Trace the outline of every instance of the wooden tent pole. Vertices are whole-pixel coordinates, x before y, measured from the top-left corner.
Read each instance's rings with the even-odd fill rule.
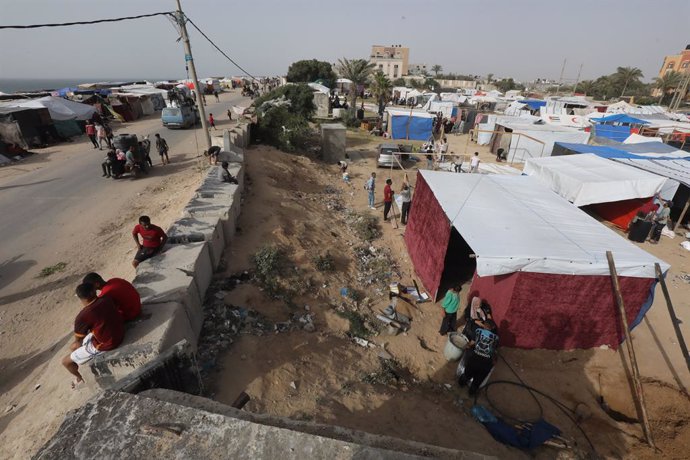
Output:
[[[633,344],[629,329],[622,295],[612,252],[607,250],[606,254],[608,262],[612,283],[614,293],[620,316],[621,326],[624,332],[626,347],[631,365],[633,377],[633,382],[635,391],[634,396],[641,416],[644,435],[648,443],[652,448],[656,449],[653,439],[647,413],[643,389],[641,381]]]
[[[690,198],[688,198],[684,207],[679,217],[679,218],[675,224],[673,230],[675,231],[682,222],[687,212],[690,205]]]
[[[689,371],[690,371],[690,355],[681,330],[679,326],[680,322],[676,316],[666,284],[659,264],[655,262],[655,269],[657,278],[661,286],[663,294],[664,295],[671,319],[673,327],[679,343],[679,345]]]

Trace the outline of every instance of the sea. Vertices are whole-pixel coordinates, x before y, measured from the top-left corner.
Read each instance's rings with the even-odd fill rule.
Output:
[[[132,78],[116,79],[111,77],[107,78],[87,78],[81,77],[79,78],[49,79],[22,79],[0,78],[0,92],[9,94],[20,92],[31,92],[45,90],[54,90],[69,87],[75,87],[79,84],[108,81],[111,82],[131,82],[148,80],[149,81],[163,81],[167,79],[159,78],[154,79],[144,78]]]

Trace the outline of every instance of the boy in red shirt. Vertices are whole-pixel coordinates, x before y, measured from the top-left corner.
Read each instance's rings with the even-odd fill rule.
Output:
[[[139,224],[135,226],[132,232],[133,237],[138,249],[132,264],[135,268],[143,261],[152,257],[162,249],[167,240],[167,235],[161,228],[155,225],[151,224],[151,219],[147,216],[141,216],[139,219]],[[141,235],[142,242],[138,239]]]
[[[71,353],[63,358],[62,363],[65,367],[75,378],[71,385],[73,389],[83,382],[83,378],[78,369],[79,365],[85,364],[95,356],[103,352],[117,348],[122,342],[124,335],[124,323],[113,302],[107,297],[97,297],[95,288],[89,284],[80,284],[76,289],[76,294],[84,307],[75,318],[74,328],[75,340],[70,346]]]
[[[133,285],[124,279],[116,278],[110,278],[107,282],[97,273],[93,272],[88,274],[84,277],[82,282],[94,286],[97,291],[100,291],[99,297],[106,297],[110,298],[125,321],[129,321],[133,320],[141,314],[141,301],[139,293]]]
[[[215,121],[212,113],[210,113],[209,116],[209,123],[212,128],[217,129],[215,125]]]
[[[392,179],[387,179],[386,184],[384,188],[384,221],[388,221],[388,214],[390,211],[392,204],[393,196],[394,192],[391,187],[392,183]]]
[[[97,143],[96,136],[96,130],[95,126],[91,121],[87,121],[85,127],[85,132],[93,144],[95,148],[99,148],[99,144]]]

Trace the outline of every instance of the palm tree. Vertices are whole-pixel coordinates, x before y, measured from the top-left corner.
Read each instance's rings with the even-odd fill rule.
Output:
[[[643,73],[639,68],[633,67],[618,67],[616,73],[614,74],[616,79],[623,82],[623,88],[621,92],[621,97],[623,96],[630,83],[634,82],[638,82],[643,77]]]
[[[352,81],[353,89],[351,110],[356,110],[356,104],[358,87],[366,83],[370,74],[375,67],[375,65],[363,59],[350,59],[344,58],[338,60],[338,71],[342,77],[346,78]]]
[[[487,84],[491,85],[490,84],[492,83],[494,74],[492,73],[488,73],[487,76],[486,81],[487,79]]]
[[[682,83],[683,75],[679,72],[675,71],[671,71],[666,73],[661,77],[654,78],[654,88],[660,90],[661,94],[659,100],[659,104],[661,104],[665,96],[670,92],[677,89]]]
[[[591,95],[594,91],[596,86],[594,82],[591,80],[584,80],[584,81],[577,83],[575,88],[574,89],[574,93],[576,89],[577,90],[578,90],[586,95]]]
[[[377,70],[372,76],[372,82],[370,86],[370,91],[377,101],[379,106],[379,112],[382,114],[392,89],[392,84],[390,80],[381,70]]]
[[[443,70],[442,66],[438,64],[436,64],[431,67],[431,71],[434,72],[436,77],[438,77],[439,73]]]

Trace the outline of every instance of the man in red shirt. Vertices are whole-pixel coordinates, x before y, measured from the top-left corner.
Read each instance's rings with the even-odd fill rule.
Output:
[[[132,263],[135,268],[143,261],[152,257],[162,249],[167,240],[167,235],[161,228],[155,225],[151,224],[151,219],[147,216],[141,216],[139,219],[139,224],[133,228],[132,235],[137,246],[138,250]],[[141,236],[142,241],[139,240],[139,236]]]
[[[75,340],[70,346],[71,353],[63,358],[62,363],[75,378],[72,384],[72,389],[84,381],[78,369],[79,365],[83,365],[102,352],[114,349],[120,345],[124,336],[124,323],[113,302],[107,297],[97,297],[95,288],[89,284],[80,284],[76,289],[76,294],[84,307],[75,318],[74,328]]]
[[[116,278],[110,278],[107,282],[98,274],[93,272],[88,274],[84,277],[82,282],[94,286],[97,291],[100,291],[99,297],[106,297],[110,298],[125,321],[131,321],[140,315],[141,311],[141,302],[139,293],[133,285],[124,279]]]
[[[393,196],[394,192],[391,187],[392,183],[392,179],[387,179],[386,184],[384,188],[384,221],[388,221],[388,214],[390,211],[392,204]]]
[[[93,144],[95,148],[99,148],[99,145],[96,139],[96,130],[95,126],[91,121],[87,121],[85,127],[85,132]]]

